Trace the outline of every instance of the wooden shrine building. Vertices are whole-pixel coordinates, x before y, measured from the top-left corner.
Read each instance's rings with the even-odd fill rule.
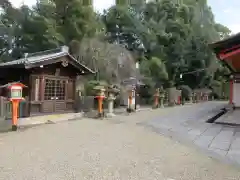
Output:
[[[240,33],[237,34],[232,36],[227,39],[211,44],[210,45],[210,46],[214,51],[219,60],[226,65],[231,70],[231,74],[229,77],[229,103],[234,105],[236,107],[240,107]]]
[[[15,82],[19,81],[28,87],[23,91],[23,95],[26,99],[28,106],[29,117],[32,114],[51,113],[60,112],[73,111],[76,96],[75,85],[77,76],[82,76],[95,73],[92,70],[82,64],[69,54],[67,45],[57,49],[26,55],[24,58],[17,60],[0,64],[0,85],[6,84],[10,82]],[[6,91],[1,89],[0,96],[7,96]]]

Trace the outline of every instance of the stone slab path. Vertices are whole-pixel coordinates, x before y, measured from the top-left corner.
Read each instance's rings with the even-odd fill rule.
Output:
[[[160,115],[150,121],[143,124],[153,129],[157,132],[165,135],[182,142],[197,146],[199,148],[210,155],[210,156],[218,158],[226,162],[235,164],[240,165],[240,127],[236,127],[232,126],[217,124],[209,124],[205,122],[208,116],[213,115],[227,104],[224,102],[205,102],[186,107],[184,106],[180,108],[174,109],[169,112],[164,114],[164,116]]]
[[[240,126],[240,109],[235,109],[237,110],[232,110],[227,113],[222,117],[216,120],[216,123],[229,125],[233,125]]]

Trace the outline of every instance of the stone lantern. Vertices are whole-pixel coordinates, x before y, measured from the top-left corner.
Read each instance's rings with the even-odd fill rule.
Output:
[[[159,102],[160,90],[161,89],[157,88],[154,94],[154,100],[153,109],[155,109],[159,107]]]
[[[130,89],[129,91],[128,89],[128,105],[127,109],[126,109],[128,113],[134,112],[135,111],[133,103],[133,95],[135,92],[135,90],[134,89]],[[135,99],[134,100],[135,102]]]
[[[211,95],[212,101],[214,101],[214,94]]]
[[[192,102],[195,103],[196,101],[196,93],[194,91],[192,94]]]
[[[189,96],[189,103],[191,103],[192,105],[193,101],[193,95],[194,97],[193,93],[190,93]]]
[[[116,98],[116,96],[120,91],[119,89],[113,86],[109,86],[107,90],[108,96],[107,101],[108,99],[108,110],[107,117],[111,117],[115,116],[114,111],[113,113],[114,109],[114,102]]]
[[[164,102],[165,92],[163,88],[161,88],[163,87],[159,88],[159,93],[160,103],[160,107],[163,108],[164,108]]]

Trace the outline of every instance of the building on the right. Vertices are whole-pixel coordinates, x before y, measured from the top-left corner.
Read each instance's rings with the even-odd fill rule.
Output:
[[[213,50],[219,60],[223,63],[230,69],[231,73],[229,77],[229,103],[234,105],[236,107],[240,107],[240,33],[237,34],[232,36],[226,39],[213,43],[209,45]]]

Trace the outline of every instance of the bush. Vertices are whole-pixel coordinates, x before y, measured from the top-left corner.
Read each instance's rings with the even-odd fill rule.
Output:
[[[214,80],[211,85],[214,96],[216,99],[221,99],[222,95],[222,83],[220,81]]]
[[[192,93],[192,89],[188,86],[187,85],[183,85],[178,88],[183,91],[180,93],[182,93],[182,97],[185,99],[189,99],[189,97]]]
[[[100,81],[92,80],[93,81],[88,81],[85,85],[85,95],[90,96],[95,96],[96,94],[94,88],[94,87],[99,86],[105,86],[108,84],[104,81]]]

